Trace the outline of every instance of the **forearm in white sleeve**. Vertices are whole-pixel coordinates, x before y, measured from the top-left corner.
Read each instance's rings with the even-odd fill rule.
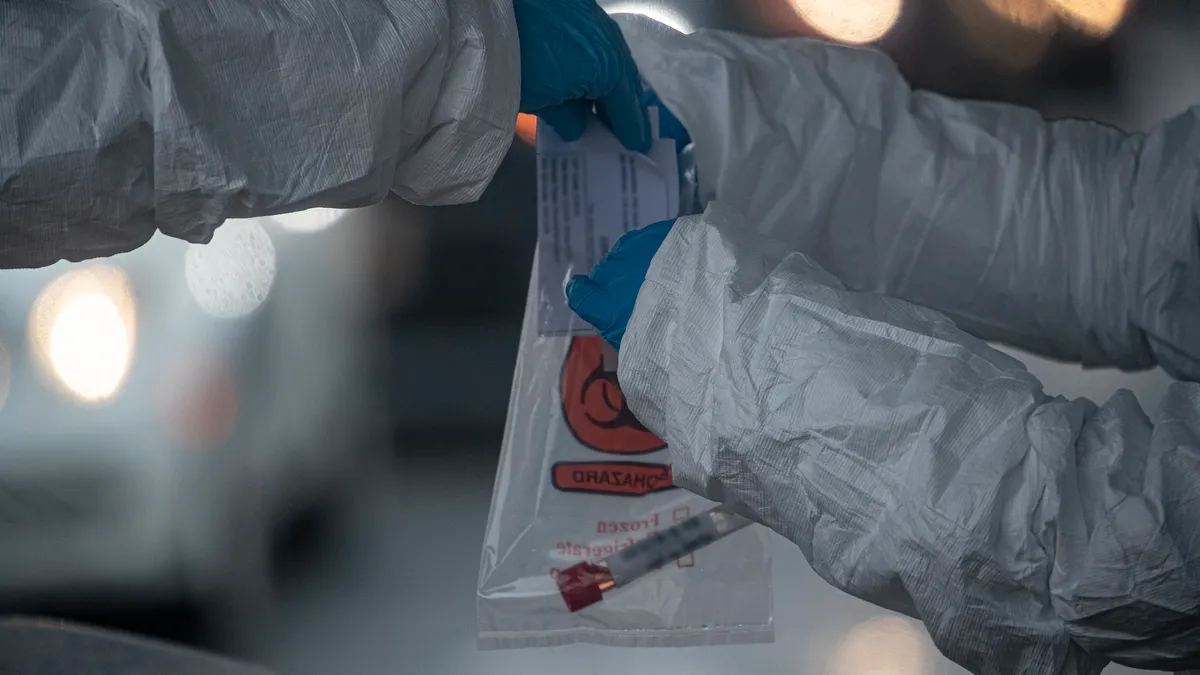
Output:
[[[205,242],[224,219],[286,212],[316,206],[356,207],[382,200],[390,189],[415,202],[437,204],[473,201],[486,187],[510,144],[519,101],[519,47],[510,0],[347,0],[339,2],[220,0],[123,2],[11,0],[0,6],[0,268],[33,266],[110,255],[141,246],[156,230],[192,241]]]
[[[694,137],[702,191],[744,212],[757,229],[810,256],[851,288],[893,295],[941,311],[976,337],[1004,342],[1052,358],[1135,370],[1161,365],[1177,378],[1200,380],[1200,111],[1193,110],[1142,136],[1083,121],[1046,122],[1033,110],[1002,104],[960,101],[910,89],[891,60],[880,52],[799,39],[763,39],[715,31],[683,36],[630,19],[623,24],[643,75]]]
[[[716,501],[741,505],[754,518],[797,544],[821,578],[856,597],[920,618],[944,654],[975,673],[1097,674],[1108,661],[1164,671],[1200,665],[1200,426],[1200,384],[1175,383],[1152,419],[1126,391],[1103,404],[1049,397],[1022,364],[963,332],[943,315],[894,298],[849,290],[806,257],[755,231],[757,225],[717,206],[703,216],[679,220],[653,262],[622,343],[618,378],[637,418],[669,443],[677,483]]]

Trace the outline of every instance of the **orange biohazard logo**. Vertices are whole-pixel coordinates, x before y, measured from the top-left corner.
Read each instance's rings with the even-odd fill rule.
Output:
[[[566,492],[581,492],[611,495],[641,496],[674,488],[670,465],[634,462],[559,462],[552,467],[552,483],[556,489]]]
[[[564,416],[568,427],[579,442],[592,450],[616,454],[641,454],[659,451],[667,444],[641,424],[629,409],[616,377],[616,352],[599,337],[577,337],[572,339],[562,370],[561,385]]]

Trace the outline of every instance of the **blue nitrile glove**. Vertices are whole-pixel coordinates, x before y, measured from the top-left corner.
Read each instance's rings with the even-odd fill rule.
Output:
[[[520,42],[522,77],[520,110],[543,118],[564,140],[573,141],[582,136],[594,103],[598,113],[628,149],[648,153],[652,144],[652,131],[642,96],[642,88],[637,68],[619,27],[594,0],[514,0],[513,5]]]
[[[593,268],[589,276],[577,275],[567,284],[566,291],[569,307],[581,318],[595,327],[604,339],[619,351],[626,327],[634,308],[638,293],[645,279],[654,256],[668,235],[676,220],[672,219],[626,233],[604,259]]]

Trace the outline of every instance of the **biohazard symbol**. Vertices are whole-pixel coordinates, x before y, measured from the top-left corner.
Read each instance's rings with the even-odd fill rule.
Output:
[[[666,448],[666,443],[651,432],[634,417],[617,382],[615,352],[599,337],[577,337],[572,340],[562,369],[561,384],[564,416],[568,427],[579,442],[591,449],[599,452],[628,455],[654,452]]]

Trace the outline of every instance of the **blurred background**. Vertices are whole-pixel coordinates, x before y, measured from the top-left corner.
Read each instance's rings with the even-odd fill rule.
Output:
[[[534,165],[529,119],[522,121],[508,159],[481,203],[453,208],[416,208],[397,199],[357,211],[315,210],[283,217],[229,222],[206,248],[158,237],[141,250],[96,264],[61,264],[42,270],[0,272],[0,611],[76,618],[236,655],[291,675],[376,675],[387,672],[460,673],[825,673],[909,675],[960,672],[938,657],[919,626],[839,595],[822,584],[788,543],[775,541],[776,645],[677,650],[608,650],[590,647],[496,653],[475,651],[474,604],[478,560],[501,439],[536,233]],[[1132,130],[1144,129],[1200,101],[1200,1],[1160,0],[663,0],[655,2],[602,2],[610,11],[641,13],[685,31],[708,28],[876,45],[890,54],[915,86],[957,96],[1007,101],[1036,107],[1049,117],[1088,117]],[[1134,389],[1146,407],[1155,406],[1167,380],[1159,373],[1087,372],[1022,356],[1051,392],[1105,399],[1119,386]]]

